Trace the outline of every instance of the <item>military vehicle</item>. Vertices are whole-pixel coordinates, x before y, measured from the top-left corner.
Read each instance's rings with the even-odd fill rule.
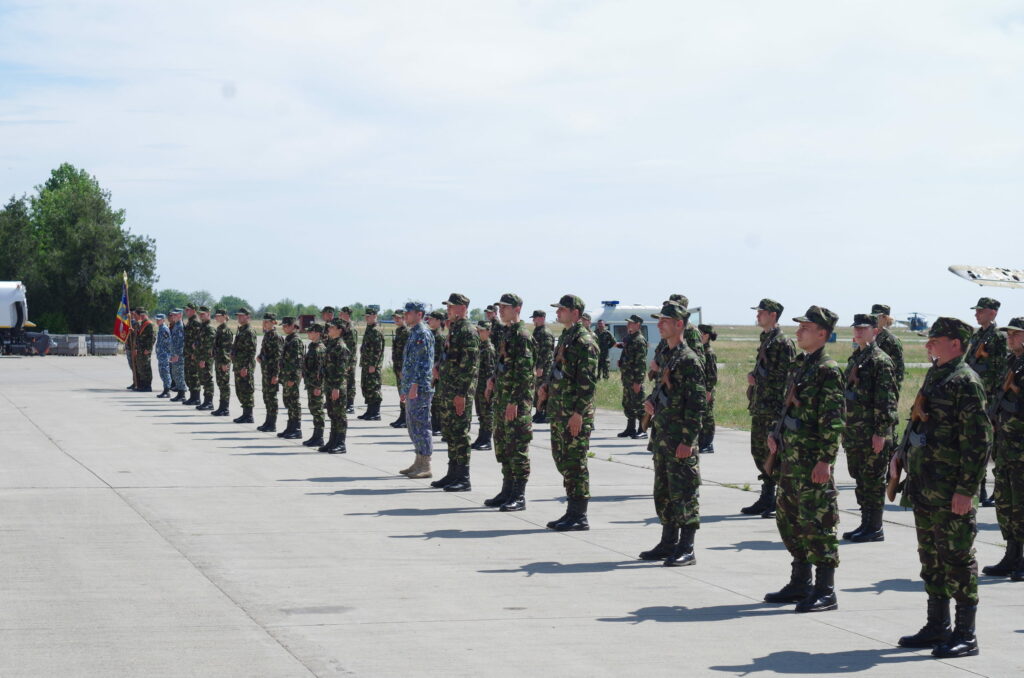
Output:
[[[640,333],[644,335],[648,342],[648,364],[654,357],[655,350],[660,340],[660,336],[657,327],[657,320],[652,318],[652,314],[660,313],[662,305],[655,305],[623,304],[616,300],[602,302],[602,310],[592,313],[592,329],[596,329],[596,323],[603,319],[616,341],[621,341],[627,332],[626,319],[635,313],[644,320],[640,328]],[[701,323],[701,307],[689,307],[691,313],[688,323],[695,326]],[[612,370],[617,370],[618,359],[621,353],[621,349],[613,347],[609,352],[610,366]]]
[[[27,299],[26,289],[22,281],[0,281],[0,354],[21,354],[30,355],[35,354],[44,355],[49,351],[51,344],[49,336],[45,332],[41,333],[26,331],[30,328],[34,328],[35,324],[28,320]]]

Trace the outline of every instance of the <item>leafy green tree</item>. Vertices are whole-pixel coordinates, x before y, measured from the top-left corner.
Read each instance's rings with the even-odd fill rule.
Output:
[[[191,299],[187,293],[174,289],[162,289],[157,294],[157,299],[155,305],[155,312],[167,314],[171,309],[178,308],[182,309]]]
[[[472,308],[469,313],[469,319],[474,322],[484,320],[484,313],[482,309],[478,308]]]
[[[190,301],[198,306],[206,306],[210,308],[212,312],[216,300],[210,292],[206,290],[197,290],[189,293],[189,301]]]
[[[219,308],[223,308],[229,312],[233,316],[234,314],[239,308],[244,307],[251,311],[253,310],[252,306],[245,300],[240,297],[232,295],[225,295],[215,304]]]

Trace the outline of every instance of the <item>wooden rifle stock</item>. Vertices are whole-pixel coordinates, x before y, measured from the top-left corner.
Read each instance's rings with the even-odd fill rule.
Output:
[[[919,391],[912,406],[911,415],[899,445],[894,455],[894,463],[895,473],[891,473],[887,485],[886,494],[890,502],[894,502],[901,485],[902,472],[907,464],[907,457],[910,445],[910,435],[913,429],[917,424],[926,422],[930,419],[925,409],[927,402],[925,395]]]
[[[796,385],[795,381],[791,381],[789,387],[779,418],[769,436],[776,441],[776,452],[770,452],[764,463],[764,473],[770,476],[774,467],[778,453],[782,451],[783,445],[782,428],[783,430],[785,420],[788,415],[791,408],[800,404],[796,396]]]

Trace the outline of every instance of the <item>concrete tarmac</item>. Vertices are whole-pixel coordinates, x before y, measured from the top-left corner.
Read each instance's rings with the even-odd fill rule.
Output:
[[[347,455],[326,455],[230,421],[241,412],[235,399],[228,419],[123,389],[130,379],[123,358],[0,358],[0,676],[549,676],[847,674],[889,676],[1024,675],[1024,584],[982,576],[978,628],[981,656],[937,661],[928,652],[897,649],[895,640],[923,625],[926,598],[918,574],[912,513],[888,507],[885,543],[841,545],[837,611],[801,615],[761,599],[787,581],[790,561],[772,521],[738,515],[738,509],[754,501],[756,484],[745,432],[719,430],[715,454],[702,456],[701,520],[694,567],[669,568],[635,559],[661,535],[651,500],[652,472],[645,441],[620,440],[621,414],[601,412],[592,438],[590,532],[553,533],[543,525],[564,512],[561,480],[551,461],[547,425],[536,426],[526,512],[505,514],[481,506],[501,485],[492,451],[473,452],[471,493],[446,493],[396,474],[412,460],[407,433],[386,426],[397,414],[396,392],[387,388],[381,423],[350,419]],[[1003,551],[993,509],[979,509],[978,563],[996,563]],[[842,531],[856,525],[852,485],[840,460]],[[438,441],[435,477],[445,470],[445,447]]]

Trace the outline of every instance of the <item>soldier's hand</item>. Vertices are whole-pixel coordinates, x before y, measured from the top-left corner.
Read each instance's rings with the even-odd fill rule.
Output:
[[[455,411],[458,416],[462,416],[465,412],[465,408],[466,400],[464,396],[455,396],[453,400]]]
[[[331,390],[331,396],[330,396],[332,401],[336,401],[339,399],[340,395],[340,390],[336,388]]]
[[[374,366],[369,366],[368,369],[368,373],[375,373],[376,371],[376,367]]]
[[[518,412],[519,408],[516,404],[511,403],[506,406],[504,417],[505,421],[510,422],[515,420],[518,416]]]
[[[416,399],[418,395],[418,384],[413,383],[410,388],[408,392],[408,399],[412,400]]]
[[[872,437],[872,449],[875,455],[881,453],[885,446],[886,442],[886,438],[882,436],[874,435]]]
[[[709,392],[706,392],[706,402],[710,403],[710,401],[711,403],[713,398],[713,394],[711,391],[707,391]]]
[[[655,360],[651,360],[649,367],[650,372],[657,372],[658,368],[657,362]]]
[[[583,424],[583,416],[579,413],[573,413],[568,420],[568,426],[571,436],[575,438],[580,434]]]
[[[321,394],[321,389],[317,388],[313,389],[313,395],[316,396],[320,396]]]
[[[205,368],[206,364],[205,361],[200,361],[199,363],[199,367],[201,368]]]
[[[684,459],[690,457],[693,453],[692,446],[686,445],[681,443],[676,447],[675,455],[677,459]]]
[[[276,385],[278,384],[279,380],[280,379],[276,376],[271,378],[271,384]]]
[[[831,475],[831,466],[826,462],[820,461],[817,462],[812,471],[811,478],[812,482],[822,484],[828,482]]]
[[[287,381],[286,384],[286,386],[290,388],[290,387],[294,386],[295,382],[293,381]]]
[[[491,398],[492,392],[493,392],[494,382],[493,378],[489,378],[486,384],[485,391],[485,398],[488,402]]]
[[[755,385],[755,379],[753,373],[748,373],[747,376],[748,385]]]
[[[435,381],[439,379],[439,371],[437,367],[433,367],[435,368],[432,368],[432,377]]]
[[[641,386],[643,386],[639,383],[634,383],[631,387],[634,393],[639,393],[641,390]]]
[[[654,407],[652,401],[644,401],[644,409],[645,413],[649,416],[654,416]]]
[[[173,356],[170,358],[170,362],[175,363],[179,362],[178,361],[178,356]]]
[[[957,515],[965,515],[970,511],[973,505],[972,498],[956,492],[953,496],[951,503],[951,511]]]
[[[239,373],[242,378],[246,378],[248,376],[248,372],[247,368],[242,368],[239,372]]]
[[[543,370],[538,368],[539,369],[534,369],[534,373],[536,377],[540,377],[543,376]]]
[[[229,370],[229,365],[225,364],[226,365],[222,365],[221,370],[224,372],[228,372]]]
[[[777,454],[778,448],[777,441],[772,436],[768,436],[767,441],[767,446],[771,454]]]

